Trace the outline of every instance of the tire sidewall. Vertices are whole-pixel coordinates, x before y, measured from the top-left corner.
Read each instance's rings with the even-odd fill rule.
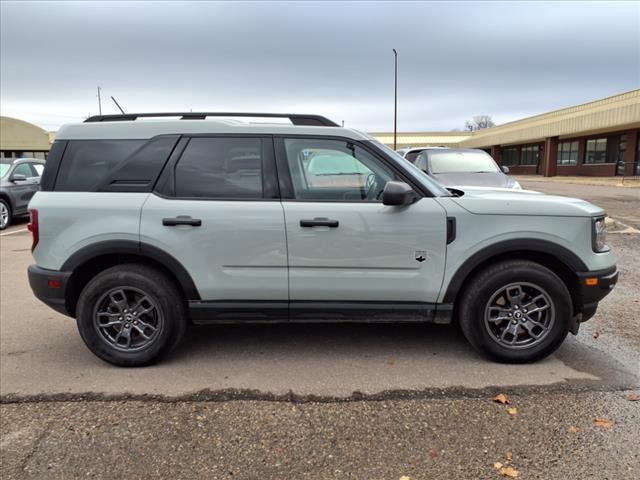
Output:
[[[545,357],[558,348],[568,334],[572,308],[569,293],[563,282],[554,273],[543,267],[535,265],[512,265],[507,268],[503,268],[486,275],[480,275],[475,281],[464,302],[462,310],[462,323],[463,331],[468,340],[480,351],[495,360],[511,363],[523,363],[535,361]],[[502,346],[492,339],[485,326],[485,309],[490,298],[501,288],[515,282],[526,282],[539,286],[548,294],[555,310],[555,316],[554,323],[546,337],[538,344],[516,350],[512,350]]]
[[[0,225],[0,231],[4,230],[10,226],[12,222],[12,213],[11,206],[6,200],[2,199],[0,199],[0,203],[1,203],[6,207],[8,214],[7,220],[5,225],[3,226]]]
[[[152,269],[142,268],[122,268],[116,267],[103,272],[90,281],[82,292],[76,310],[76,318],[78,329],[83,340],[89,349],[101,359],[119,366],[143,366],[153,363],[175,345],[184,331],[185,316],[183,303],[169,281]],[[97,303],[106,292],[119,287],[133,287],[141,290],[151,297],[163,315],[164,324],[159,336],[149,345],[143,349],[133,352],[126,352],[115,349],[102,339],[95,327],[93,317]]]

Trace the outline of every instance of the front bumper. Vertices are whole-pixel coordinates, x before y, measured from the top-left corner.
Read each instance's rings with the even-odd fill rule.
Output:
[[[29,283],[34,294],[37,298],[50,307],[60,313],[70,316],[66,306],[66,292],[69,278],[72,274],[69,272],[62,272],[54,270],[44,269],[35,265],[28,266],[28,273]]]
[[[579,289],[579,300],[578,311],[581,315],[580,322],[584,322],[594,316],[597,310],[598,302],[611,292],[618,280],[618,272],[616,266],[602,270],[578,273]]]

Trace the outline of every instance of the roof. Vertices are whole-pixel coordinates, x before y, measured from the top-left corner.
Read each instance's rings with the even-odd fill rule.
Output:
[[[50,147],[49,137],[46,131],[37,126],[19,119],[2,116],[0,118],[0,150],[7,151],[48,151]]]
[[[627,129],[640,128],[640,89],[638,89],[601,99],[533,116],[474,132],[425,132],[397,133],[397,148],[422,145],[478,148],[499,145],[519,144],[542,141],[548,137],[568,138],[572,136],[596,134]],[[387,145],[393,145],[393,133],[384,132],[370,134]]]
[[[164,134],[266,134],[330,136],[340,136],[360,140],[365,140],[369,138],[364,134],[355,130],[338,127],[310,126],[298,126],[282,123],[253,123],[239,122],[235,120],[214,119],[204,119],[202,120],[144,120],[97,122],[64,125],[56,134],[56,140],[109,139],[145,139]]]

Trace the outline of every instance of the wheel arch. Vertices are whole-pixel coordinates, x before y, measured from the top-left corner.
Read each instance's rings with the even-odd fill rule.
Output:
[[[84,247],[76,252],[66,260],[61,269],[62,271],[71,272],[67,285],[65,302],[67,310],[71,316],[75,316],[76,306],[81,292],[84,287],[95,275],[112,266],[127,263],[137,263],[147,265],[157,269],[172,279],[186,303],[190,300],[200,300],[200,296],[191,276],[178,260],[166,252],[154,246],[133,241],[105,241]]]
[[[15,207],[14,202],[12,196],[8,193],[4,191],[0,191],[0,199],[4,200],[9,205],[12,215],[15,210]]]
[[[499,261],[519,259],[533,261],[547,268],[557,275],[563,281],[570,293],[574,312],[578,311],[580,304],[580,296],[577,272],[588,271],[587,265],[574,253],[562,246],[549,241],[532,239],[502,241],[484,248],[471,256],[460,266],[452,277],[447,287],[443,302],[454,305],[454,314],[457,309],[457,305],[466,287],[476,274],[488,266]]]

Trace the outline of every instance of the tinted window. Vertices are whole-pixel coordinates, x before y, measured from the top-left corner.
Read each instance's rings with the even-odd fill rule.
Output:
[[[363,201],[379,201],[386,182],[396,178],[392,171],[371,154],[359,147],[346,141],[317,139],[285,139],[285,145],[295,194],[297,199],[348,201],[358,200]]]
[[[29,164],[25,163],[21,164],[19,164],[14,170],[12,174],[13,175],[17,174],[19,175],[23,175],[27,178],[33,177],[34,176]]]
[[[263,189],[262,182],[262,139],[258,138],[191,138],[175,169],[175,192],[177,197],[236,198],[262,198]]]
[[[103,180],[116,165],[127,158],[146,141],[144,140],[77,140],[68,142],[56,180],[55,191],[91,191],[99,182]]]
[[[418,156],[422,151],[423,150],[416,150],[408,152],[405,156],[405,158],[412,163],[416,164],[415,163]]]

